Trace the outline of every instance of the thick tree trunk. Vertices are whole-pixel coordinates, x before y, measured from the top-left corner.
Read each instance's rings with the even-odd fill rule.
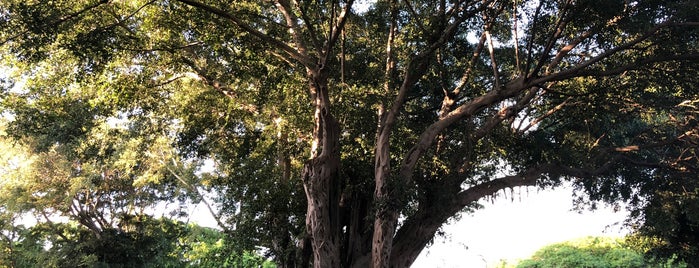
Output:
[[[395,230],[398,213],[394,211],[389,211],[384,209],[381,218],[375,220],[372,253],[372,267],[376,268],[381,267],[381,268],[388,267],[393,244],[393,235]]]
[[[341,255],[341,241],[339,205],[341,184],[339,183],[340,149],[339,141],[340,127],[331,113],[326,77],[319,71],[309,72],[311,91],[315,107],[313,147],[311,154],[311,159],[306,162],[303,172],[303,181],[308,203],[306,222],[307,231],[311,237],[311,243],[313,250],[313,267],[340,267]]]
[[[306,222],[307,230],[311,236],[311,244],[313,248],[313,261],[314,267],[339,267],[340,263],[340,243],[337,219],[338,203],[333,193],[337,190],[333,185],[335,180],[337,180],[337,168],[339,164],[339,159],[334,159],[328,157],[313,159],[307,162],[304,171],[303,175],[308,204]]]

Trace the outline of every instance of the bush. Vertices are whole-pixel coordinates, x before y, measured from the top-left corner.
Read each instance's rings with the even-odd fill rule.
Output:
[[[568,267],[572,268],[585,267],[591,268],[622,267],[628,268],[641,267],[648,267],[642,254],[624,246],[622,241],[616,239],[608,238],[589,237],[584,239],[559,243],[547,246],[541,249],[534,254],[531,259],[524,260],[517,265],[518,268],[546,268],[550,267],[563,268]]]

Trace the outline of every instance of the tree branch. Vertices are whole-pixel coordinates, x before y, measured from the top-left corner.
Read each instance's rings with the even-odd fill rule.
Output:
[[[166,167],[167,171],[172,175],[190,191],[201,197],[201,201],[206,207],[211,216],[212,216],[218,225],[223,229],[225,233],[229,233],[230,229],[221,221],[221,219],[214,210],[210,203],[206,200],[205,196],[201,194],[196,186],[191,184],[187,182],[180,176],[169,167]]]
[[[465,207],[473,203],[486,196],[490,196],[503,189],[524,186],[536,186],[539,178],[545,174],[553,174],[562,175],[579,178],[589,178],[598,176],[609,170],[614,162],[620,159],[619,157],[613,157],[600,167],[593,169],[574,168],[557,164],[546,164],[533,167],[519,174],[501,177],[469,188],[460,192],[457,197],[454,207],[450,210],[456,213]]]
[[[501,84],[500,79],[499,68],[495,58],[494,47],[493,41],[491,37],[490,31],[492,27],[492,24],[499,15],[504,10],[505,6],[503,3],[499,8],[491,17],[485,16],[484,20],[489,21],[485,25],[484,34],[486,38],[488,45],[488,49],[492,66],[495,83],[495,88],[500,88]]]
[[[474,131],[472,135],[472,140],[475,141],[479,140],[484,137],[497,126],[506,119],[511,118],[518,114],[522,110],[529,105],[534,97],[536,97],[538,89],[535,87],[531,87],[527,92],[518,102],[513,105],[504,108],[499,111],[489,118],[482,127]]]
[[[483,109],[506,99],[516,96],[523,90],[529,88],[533,85],[530,81],[526,81],[521,77],[510,82],[500,89],[493,90],[481,96],[475,98],[461,105],[439,120],[433,123],[425,129],[420,136],[417,143],[407,152],[401,163],[400,173],[402,177],[410,178],[414,167],[418,160],[424,153],[434,142],[436,136],[446,128],[464,118],[475,114]]]
[[[301,30],[298,24],[298,19],[291,9],[291,7],[288,0],[278,0],[274,3],[281,12],[285,18],[287,26],[297,48],[296,51],[301,55],[306,58],[308,58],[308,54],[306,45],[303,41],[301,34]],[[308,64],[307,67],[311,67]]]
[[[486,6],[492,2],[492,1],[486,1],[479,7],[455,18],[453,22],[443,30],[441,35],[426,49],[418,54],[409,62],[401,85],[397,96],[394,100],[384,120],[384,131],[388,131],[386,135],[390,133],[392,127],[405,101],[407,95],[407,91],[423,76],[429,64],[428,56],[430,55],[454,36],[460,25],[468,18],[474,14],[485,9]]]
[[[246,32],[247,32],[257,37],[264,42],[287,53],[291,58],[298,61],[308,67],[315,66],[315,62],[310,59],[311,58],[283,42],[256,29],[242,21],[237,17],[223,10],[200,2],[189,0],[176,0],[190,6],[219,16],[229,20]]]
[[[527,126],[522,129],[518,129],[519,133],[524,133],[533,127],[537,125],[543,120],[548,117],[552,115],[556,112],[560,110],[567,105],[569,101],[570,101],[574,98],[570,97],[569,97],[562,102],[554,107],[550,109],[545,113],[539,117],[531,121]]]
[[[675,55],[651,57],[652,58],[645,58],[625,65],[619,66],[615,68],[603,71],[595,71],[591,70],[587,71],[582,71],[578,72],[575,76],[595,76],[599,77],[610,76],[621,74],[627,71],[641,69],[650,64],[663,62],[678,61],[695,61],[699,60],[699,53],[691,53],[689,54]]]
[[[406,267],[412,264],[424,247],[432,239],[439,228],[449,219],[461,211],[466,207],[486,196],[491,196],[502,189],[511,188],[522,186],[536,186],[539,178],[544,174],[554,172],[560,167],[558,165],[549,164],[533,167],[519,174],[501,177],[469,188],[458,193],[450,201],[428,204],[420,203],[418,210],[407,218],[401,227],[397,232],[394,239],[394,248],[391,259],[391,267]]]
[[[351,13],[351,8],[355,0],[348,0],[345,5],[337,20],[337,24],[331,29],[329,37],[328,43],[325,50],[326,58],[324,62],[328,61],[330,53],[333,47],[336,43],[345,25],[347,20],[347,16]]]
[[[456,87],[450,92],[444,92],[445,94],[439,113],[440,118],[444,117],[451,111],[454,104],[458,102],[457,98],[461,92],[466,86],[469,79],[470,79],[473,68],[485,45],[486,39],[485,32],[480,36],[479,42],[472,55],[467,66],[468,66],[462,75]]]
[[[539,1],[532,20],[531,34],[529,35],[529,39],[527,42],[527,59],[525,65],[525,73],[527,78],[532,76],[533,72],[529,73],[531,63],[533,59],[533,55],[532,51],[533,47],[532,45],[536,36],[536,32],[537,31],[533,30],[539,28],[537,27],[539,20],[539,15],[544,2],[543,1]]]
[[[580,64],[568,69],[549,75],[538,78],[534,80],[534,84],[541,84],[552,81],[558,81],[579,76],[583,76],[581,73],[584,69],[613,55],[621,51],[628,49],[652,36],[661,29],[673,25],[671,22],[666,22],[657,25],[643,35],[641,35],[626,43],[608,50]]]

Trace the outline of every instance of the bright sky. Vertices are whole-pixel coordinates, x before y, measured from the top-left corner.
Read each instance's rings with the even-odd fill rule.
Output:
[[[615,213],[611,208],[603,207],[593,212],[587,211],[580,213],[572,211],[572,187],[562,187],[555,190],[538,191],[533,188],[518,195],[515,188],[514,202],[510,199],[509,192],[507,198],[502,198],[492,203],[483,203],[486,207],[470,215],[464,215],[461,220],[443,228],[448,235],[444,238],[437,238],[433,246],[424,250],[413,266],[414,268],[495,267],[503,258],[511,263],[518,259],[526,259],[543,246],[554,243],[589,236],[624,236],[628,231],[621,229],[628,212],[622,211]]]

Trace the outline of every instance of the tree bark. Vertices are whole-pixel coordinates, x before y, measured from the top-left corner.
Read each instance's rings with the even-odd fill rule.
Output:
[[[326,77],[322,70],[309,71],[309,84],[315,107],[314,119],[313,146],[310,159],[305,164],[302,177],[308,205],[307,210],[306,225],[311,238],[311,244],[313,248],[313,267],[340,267],[341,254],[340,217],[339,211],[340,187],[338,172],[340,163],[339,125],[331,114]]]

